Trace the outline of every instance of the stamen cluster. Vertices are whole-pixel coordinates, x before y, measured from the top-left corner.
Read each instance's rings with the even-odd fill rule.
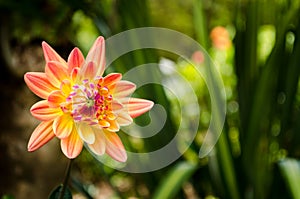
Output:
[[[94,125],[98,124],[103,128],[111,126],[109,121],[115,120],[117,116],[113,113],[112,104],[113,98],[108,87],[106,86],[102,86],[101,83],[103,78],[96,78],[97,83],[90,82],[88,79],[83,80],[80,84],[76,84],[73,86],[73,90],[67,98],[67,102],[71,103],[72,107],[71,114],[75,122],[82,122],[82,121],[86,122],[90,125]]]

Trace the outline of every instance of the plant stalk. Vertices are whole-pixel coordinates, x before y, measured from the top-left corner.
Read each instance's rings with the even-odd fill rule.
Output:
[[[73,160],[74,159],[70,159],[68,163],[68,164],[66,172],[64,179],[64,181],[62,187],[62,191],[60,192],[59,199],[63,199],[65,191],[67,187],[70,175],[71,168]]]

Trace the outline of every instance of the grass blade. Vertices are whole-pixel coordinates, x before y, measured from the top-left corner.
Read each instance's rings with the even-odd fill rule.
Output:
[[[196,171],[198,165],[187,162],[179,162],[179,163],[175,165],[167,175],[161,182],[154,194],[152,199],[170,199],[175,198],[176,194],[178,193],[182,186],[191,175]]]

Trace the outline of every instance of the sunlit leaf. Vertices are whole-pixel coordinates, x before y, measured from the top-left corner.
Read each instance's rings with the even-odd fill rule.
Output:
[[[294,159],[288,158],[280,162],[279,163],[279,167],[286,184],[286,185],[289,189],[292,195],[292,198],[296,199],[300,199],[300,161]]]
[[[176,194],[178,193],[182,186],[196,170],[198,165],[187,162],[178,162],[165,177],[158,186],[158,187],[154,194],[153,199],[171,199],[175,198]]]

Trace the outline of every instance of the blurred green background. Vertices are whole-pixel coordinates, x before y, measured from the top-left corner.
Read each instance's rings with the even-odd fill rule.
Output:
[[[228,199],[300,198],[300,89],[299,85],[300,63],[300,0],[164,0],[97,0],[30,0],[0,0],[0,87],[1,91],[0,150],[0,198],[46,198],[55,186],[62,182],[67,159],[61,154],[57,138],[35,153],[28,153],[26,148],[28,139],[37,122],[29,113],[30,106],[38,100],[26,87],[23,80],[23,74],[28,71],[42,71],[44,66],[43,56],[40,44],[44,39],[51,45],[66,59],[73,46],[78,46],[86,54],[96,37],[101,35],[107,38],[128,29],[147,26],[154,26],[168,28],[179,31],[195,39],[206,49],[220,71],[226,90],[227,113],[223,132],[212,153],[204,158],[198,158],[198,153],[209,125],[211,112],[209,93],[203,79],[195,74],[195,70],[191,64],[171,54],[154,50],[143,50],[126,54],[116,61],[109,70],[123,73],[140,64],[154,62],[158,63],[162,58],[171,60],[183,76],[188,79],[196,92],[201,110],[198,133],[193,143],[181,157],[170,165],[160,170],[148,173],[134,174],[117,171],[97,162],[86,150],[75,160],[70,185],[74,199],[87,198],[112,198],[197,199],[230,198]],[[153,101],[164,106],[167,111],[168,117],[166,124],[159,134],[147,139],[133,139],[120,131],[120,135],[128,150],[138,152],[152,151],[163,146],[175,136],[179,122],[177,102],[160,85],[148,85],[137,91],[139,96]],[[192,63],[202,63],[203,59],[201,52],[196,52],[190,59]],[[146,115],[137,121],[142,124],[150,121]]]

